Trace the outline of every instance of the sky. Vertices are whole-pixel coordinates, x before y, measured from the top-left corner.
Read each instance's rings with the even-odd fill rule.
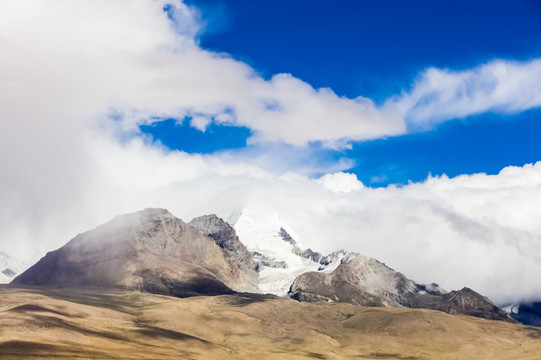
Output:
[[[541,298],[537,275],[541,270],[541,149],[537,140],[541,130],[541,7],[536,1],[408,1],[355,2],[291,1],[67,0],[27,1],[0,1],[0,227],[0,257],[35,258],[63,245],[72,237],[118,215],[148,207],[163,207],[187,221],[203,214],[215,213],[225,218],[249,208],[263,214],[277,214],[294,229],[303,245],[326,253],[341,248],[375,257],[418,282],[437,282],[448,290],[469,286],[501,304]]]
[[[534,1],[519,1],[511,5],[507,2],[453,1],[400,1],[364,2],[336,1],[331,5],[324,1],[286,1],[270,2],[201,0],[189,2],[200,9],[202,19],[208,24],[199,37],[199,46],[213,51],[226,53],[251,65],[266,79],[277,73],[290,73],[314,86],[331,88],[337,95],[352,98],[363,96],[380,103],[409,89],[422,72],[430,67],[458,71],[475,67],[495,59],[527,61],[541,56],[541,5]],[[348,171],[355,173],[362,182],[373,187],[422,181],[430,174],[454,176],[479,172],[495,174],[504,166],[525,164],[537,161],[541,150],[532,134],[539,133],[535,113],[516,114],[506,117],[499,113],[486,112],[457,117],[463,121],[456,121],[416,134],[362,142],[350,142],[352,149],[329,154],[336,158],[347,157],[356,162]],[[173,126],[169,123],[160,123],[144,131],[163,141],[170,147],[191,152],[211,152],[242,147],[249,135],[245,128],[211,128],[208,132],[197,134],[188,126]]]

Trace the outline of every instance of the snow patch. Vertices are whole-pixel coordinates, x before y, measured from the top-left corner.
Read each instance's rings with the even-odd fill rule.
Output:
[[[40,257],[37,252],[24,255],[26,256],[9,255],[0,251],[0,284],[5,284],[9,283],[17,276],[26,270],[38,261]]]
[[[504,310],[504,311],[511,315],[513,314],[517,315],[519,314],[519,310],[520,304],[512,304],[501,308]]]

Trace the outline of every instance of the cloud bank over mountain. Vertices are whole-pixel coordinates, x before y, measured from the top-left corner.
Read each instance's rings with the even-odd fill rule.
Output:
[[[376,189],[365,187],[348,173],[348,161],[338,164],[309,163],[312,170],[299,168],[298,158],[313,142],[330,149],[346,148],[349,142],[404,134],[409,126],[429,128],[439,122],[487,111],[516,112],[539,106],[539,60],[522,63],[497,61],[459,72],[431,68],[422,74],[413,88],[379,106],[363,96],[353,99],[338,96],[330,89],[317,89],[290,74],[277,74],[266,80],[247,64],[226,55],[202,49],[196,41],[202,27],[197,10],[180,2],[154,1],[3,1],[0,5],[0,194],[0,252],[23,255],[30,247],[42,253],[62,245],[70,238],[117,215],[151,206],[167,208],[185,220],[213,212],[223,217],[249,206],[275,210],[301,235],[303,244],[324,251],[341,247],[381,259],[419,282],[441,279],[442,287],[470,286],[500,302],[541,297],[541,288],[535,277],[541,266],[540,236],[541,164],[504,168],[499,175],[465,175],[454,178],[433,177],[422,183]],[[203,131],[210,122],[251,129],[250,143],[260,146],[256,152],[219,152],[208,156],[169,150],[141,133],[138,126],[171,118],[180,119],[190,115],[193,126]],[[328,173],[317,180],[305,174]],[[271,151],[288,145],[292,151]]]

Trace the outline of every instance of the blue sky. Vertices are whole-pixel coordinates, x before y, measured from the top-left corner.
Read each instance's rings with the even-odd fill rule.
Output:
[[[410,89],[413,82],[424,69],[431,67],[456,71],[475,67],[495,59],[525,61],[541,56],[541,5],[534,1],[390,1],[370,2],[348,1],[275,1],[271,2],[247,1],[194,0],[189,3],[199,9],[207,27],[199,35],[200,47],[217,52],[224,52],[250,65],[266,79],[277,73],[290,73],[316,88],[329,86],[337,95],[354,98],[360,95],[381,104],[389,97]],[[370,141],[351,142],[352,149],[326,153],[326,157],[351,158],[355,164],[349,171],[355,173],[362,182],[371,186],[422,181],[430,174],[455,176],[460,174],[483,172],[494,174],[507,165],[521,165],[541,159],[541,149],[536,138],[541,132],[540,111],[532,110],[522,113],[507,115],[487,113],[447,122],[429,131]],[[250,131],[246,128],[213,125],[203,133],[189,126],[189,118],[182,127],[171,121],[146,126],[141,129],[171,148],[193,153],[208,153],[245,147]]]

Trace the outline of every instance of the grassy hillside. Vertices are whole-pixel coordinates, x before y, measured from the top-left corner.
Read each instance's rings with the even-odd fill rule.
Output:
[[[411,309],[362,307],[346,304],[320,303],[299,303],[292,300],[250,296],[195,297],[182,299],[135,292],[94,289],[47,289],[0,286],[0,359],[44,359],[63,358],[98,359],[102,358],[125,359],[458,359],[538,359],[541,352],[541,329],[497,321],[492,321],[464,316],[453,316],[437,311]]]

